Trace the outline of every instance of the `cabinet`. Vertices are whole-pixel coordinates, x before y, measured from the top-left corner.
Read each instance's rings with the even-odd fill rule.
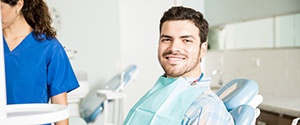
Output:
[[[276,113],[268,111],[262,110],[261,109],[261,113],[260,115],[257,119],[257,120],[256,124],[259,125],[291,125],[292,122],[295,117],[296,119],[296,117],[283,114]],[[300,125],[299,121],[297,125]]]

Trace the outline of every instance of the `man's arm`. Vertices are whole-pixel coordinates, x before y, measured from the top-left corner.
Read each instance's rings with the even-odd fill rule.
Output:
[[[68,106],[66,105],[68,105],[67,98],[67,93],[65,92],[60,94],[59,94],[52,97],[51,98],[51,103],[54,104],[60,104]],[[55,125],[68,125],[68,119],[66,119],[55,123]]]

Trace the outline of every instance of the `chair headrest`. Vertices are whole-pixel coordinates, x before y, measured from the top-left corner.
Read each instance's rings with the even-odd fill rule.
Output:
[[[235,108],[241,105],[248,104],[257,94],[259,90],[259,88],[256,82],[254,81],[253,80],[240,78],[241,79],[235,79],[231,81],[225,85],[216,93],[219,97],[224,103],[228,111],[230,111]]]

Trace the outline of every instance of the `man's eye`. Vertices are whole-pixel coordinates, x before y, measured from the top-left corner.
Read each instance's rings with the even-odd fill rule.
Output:
[[[161,39],[161,42],[165,42],[170,41],[170,39]]]
[[[185,39],[184,42],[192,42],[192,40]]]

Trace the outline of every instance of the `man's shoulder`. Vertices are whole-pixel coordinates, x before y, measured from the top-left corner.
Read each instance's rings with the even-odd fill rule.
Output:
[[[202,106],[209,104],[219,104],[217,103],[223,104],[222,100],[212,91],[209,89],[207,89],[195,99],[194,103],[196,103],[198,105],[204,105]]]
[[[231,116],[228,112],[224,104],[220,98],[212,91],[208,89],[208,90],[205,91],[195,99],[195,100],[190,106],[185,114],[184,118],[184,122],[193,123],[197,124],[201,122],[200,119],[207,119],[203,121],[211,122],[222,123],[225,121],[228,121],[228,124],[229,124],[233,123]],[[208,120],[211,119],[213,120]],[[227,123],[223,123],[226,124],[227,124]]]
[[[201,112],[202,109],[206,107],[208,107],[218,109],[226,109],[223,102],[222,101],[214,92],[209,89],[206,90],[195,99],[191,105],[190,105],[188,110],[187,113],[189,113],[194,114],[191,112]]]

